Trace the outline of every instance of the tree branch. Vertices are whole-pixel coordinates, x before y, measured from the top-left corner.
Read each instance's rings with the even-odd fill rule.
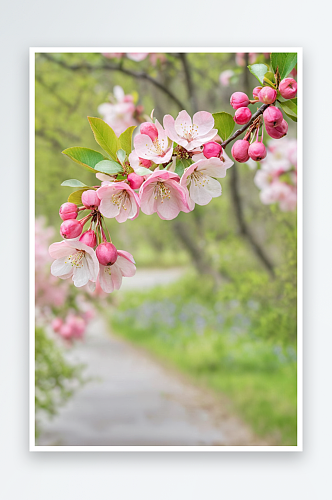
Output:
[[[160,90],[175,102],[179,108],[181,110],[185,109],[185,105],[166,87],[161,83],[143,71],[137,72],[127,69],[120,65],[117,66],[106,63],[96,66],[87,63],[73,64],[68,64],[64,61],[53,57],[47,53],[43,53],[44,58],[68,70],[75,71],[83,70],[94,71],[102,70],[113,71],[118,71],[123,73],[134,78],[146,80],[152,84]]]
[[[269,104],[263,104],[256,112],[251,118],[250,121],[239,129],[231,136],[228,139],[221,143],[221,146],[224,148],[231,142],[244,132],[244,131],[250,127],[250,126],[257,118],[259,116],[271,105]]]
[[[181,60],[183,66],[188,93],[188,97],[191,104],[193,114],[197,112],[198,108],[196,96],[194,87],[188,62],[186,53],[179,53],[179,56]]]
[[[259,259],[261,260],[265,267],[272,277],[276,276],[275,275],[272,262],[270,261],[265,252],[252,233],[244,218],[243,211],[242,201],[239,193],[237,164],[235,163],[230,170],[230,174],[231,178],[230,183],[231,195],[234,208],[235,216],[236,217],[241,235],[245,237],[248,241]]]

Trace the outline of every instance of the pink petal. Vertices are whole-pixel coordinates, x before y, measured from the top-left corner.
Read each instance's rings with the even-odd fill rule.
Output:
[[[198,126],[198,130],[199,136],[201,136],[210,132],[214,125],[214,119],[211,113],[205,111],[202,111],[195,113],[193,117],[193,125],[197,125]]]

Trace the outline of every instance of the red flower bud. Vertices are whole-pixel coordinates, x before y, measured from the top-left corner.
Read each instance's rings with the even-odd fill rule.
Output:
[[[145,122],[140,125],[140,133],[146,135],[148,135],[151,139],[153,141],[158,138],[158,131],[156,127],[153,123],[147,122]]]
[[[291,99],[295,97],[297,93],[297,82],[292,78],[284,78],[280,83],[279,87],[279,91],[282,97],[286,99]]]
[[[76,219],[78,214],[78,208],[76,204],[68,202],[62,204],[59,210],[59,214],[61,218],[63,221],[69,219]]]
[[[280,126],[275,127],[271,127],[266,124],[268,123],[265,123],[266,132],[267,132],[269,136],[275,139],[279,139],[283,137],[287,134],[288,130],[288,124],[284,118]]]
[[[92,247],[96,246],[97,242],[95,232],[92,230],[87,230],[80,236],[79,240],[88,246]]]
[[[261,142],[256,141],[249,146],[249,148],[248,152],[251,159],[255,161],[259,161],[265,158],[267,153],[264,144]]]
[[[251,118],[252,115],[250,109],[247,107],[242,107],[237,109],[234,116],[234,120],[237,124],[242,125],[248,123]]]
[[[281,125],[283,118],[282,111],[281,113],[280,109],[274,106],[270,106],[264,111],[263,116],[265,123],[270,127],[275,127]]]
[[[254,98],[259,97],[259,94],[262,88],[261,86],[258,86],[254,88],[253,91],[253,96]]]
[[[216,142],[212,141],[205,144],[204,143],[203,150],[203,155],[208,159],[214,157],[219,157],[222,152],[222,148],[221,145]]]
[[[230,99],[230,103],[233,108],[234,109],[238,109],[242,107],[247,107],[249,103],[249,99],[247,95],[245,93],[241,92],[237,92],[233,93]]]
[[[97,258],[100,263],[101,264],[105,266],[109,266],[115,263],[117,259],[117,255],[118,256],[116,247],[113,244],[106,242],[99,244],[96,250],[96,254]]]
[[[249,157],[248,151],[249,147],[249,142],[246,140],[237,140],[233,145],[231,152],[235,160],[241,163],[248,161]]]
[[[274,89],[270,87],[266,86],[267,87],[263,87],[259,94],[259,101],[265,104],[270,104],[274,103],[277,97],[277,91]]]
[[[99,205],[100,204],[100,200],[95,190],[87,190],[82,193],[82,202],[84,206],[88,209],[92,210],[96,209]]]
[[[83,229],[81,222],[75,219],[68,219],[63,222],[60,227],[60,232],[61,236],[65,239],[72,239],[78,237],[82,232],[82,227]]]
[[[144,181],[144,176],[139,176],[139,175],[135,173],[130,173],[127,177],[131,188],[134,189],[139,189],[142,184]]]

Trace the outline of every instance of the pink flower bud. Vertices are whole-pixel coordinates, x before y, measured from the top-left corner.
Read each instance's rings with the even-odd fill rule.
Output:
[[[99,205],[100,204],[100,200],[95,190],[87,190],[82,193],[82,202],[84,206],[88,209],[92,210],[96,209]]]
[[[234,116],[234,120],[237,124],[242,125],[248,123],[252,115],[252,114],[249,108],[247,107],[242,107],[237,109]]]
[[[60,227],[60,232],[61,236],[65,239],[70,239],[78,237],[82,232],[83,227],[82,226],[81,222],[75,219],[68,219],[63,222]]]
[[[61,318],[55,318],[52,322],[52,327],[54,331],[54,332],[58,332],[63,324],[63,322]]]
[[[142,158],[139,157],[139,161],[141,165],[142,166],[146,168],[150,168],[151,164],[152,164],[151,160],[146,159]]]
[[[76,219],[78,214],[78,208],[76,204],[68,202],[62,204],[59,210],[59,214],[61,218],[63,221],[69,219]]]
[[[158,132],[156,127],[153,123],[147,122],[145,122],[140,125],[140,133],[146,135],[148,135],[151,139],[153,141],[158,138]]]
[[[274,89],[270,87],[266,86],[267,87],[263,87],[259,94],[259,101],[265,104],[270,104],[274,103],[277,97],[277,91]]]
[[[131,188],[134,189],[139,189],[142,184],[144,181],[144,177],[139,175],[135,173],[130,173],[128,176],[128,180]]]
[[[249,147],[249,142],[246,140],[237,140],[233,145],[231,152],[235,160],[241,163],[248,161],[249,157],[248,151]]]
[[[253,91],[253,97],[256,98],[256,97],[259,98],[259,94],[262,88],[261,86],[258,86],[254,88]]]
[[[283,118],[282,111],[281,113],[280,109],[274,106],[270,106],[264,111],[263,116],[265,123],[270,127],[275,127],[281,125]]]
[[[214,157],[219,157],[223,150],[222,149],[221,145],[216,142],[212,141],[205,144],[204,143],[203,150],[203,155],[208,159]]]
[[[279,87],[279,91],[282,97],[286,99],[291,99],[295,97],[297,93],[297,82],[292,78],[284,78],[280,83]]]
[[[288,130],[288,125],[287,121],[283,119],[282,124],[276,127],[271,127],[266,124],[268,123],[265,123],[266,132],[267,132],[269,136],[275,139],[279,139],[283,137],[287,134]]]
[[[261,142],[256,141],[249,146],[249,148],[248,152],[251,159],[255,161],[259,161],[265,158],[267,153],[264,144]]]
[[[64,338],[69,340],[72,335],[72,329],[70,325],[64,324],[60,327],[59,334]]]
[[[96,254],[97,258],[100,263],[101,264],[105,266],[109,266],[115,263],[117,259],[117,249],[112,243],[106,242],[99,244],[96,250]]]
[[[241,92],[237,92],[233,93],[230,99],[230,103],[233,108],[234,109],[238,109],[242,107],[247,107],[249,103],[249,99],[247,95],[245,93]]]
[[[96,246],[97,242],[95,232],[92,230],[87,230],[80,236],[79,240],[88,246],[92,247]]]

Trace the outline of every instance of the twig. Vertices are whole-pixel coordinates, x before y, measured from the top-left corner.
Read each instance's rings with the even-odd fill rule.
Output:
[[[256,112],[251,118],[250,121],[239,129],[231,136],[228,139],[221,143],[221,145],[223,148],[235,139],[240,135],[248,128],[249,128],[252,123],[271,105],[269,104],[263,104]]]

